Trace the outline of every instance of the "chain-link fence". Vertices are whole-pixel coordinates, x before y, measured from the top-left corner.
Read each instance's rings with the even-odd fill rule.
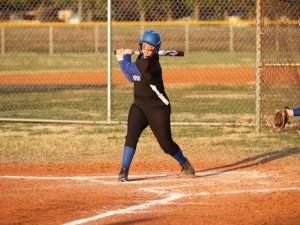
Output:
[[[262,9],[261,25],[262,23],[261,37],[262,43],[261,47],[262,57],[262,75],[261,79],[262,95],[262,121],[263,125],[269,125],[272,121],[275,111],[286,106],[293,108],[300,107],[300,19],[300,1],[294,1],[295,4],[291,4],[287,1],[275,0],[268,0],[261,3]],[[295,123],[300,121],[296,118],[291,118],[291,122]]]
[[[108,109],[107,92],[107,67],[109,62],[107,51],[107,2],[98,0],[75,0],[71,1],[57,0],[17,0],[0,3],[0,46],[1,50],[0,71],[0,118],[7,119],[57,120],[78,121],[107,121],[107,111],[111,110],[111,121],[126,121],[129,107],[133,100],[132,84],[126,82],[115,58],[112,59],[111,109]],[[160,57],[166,91],[172,104],[172,121],[184,123],[219,123],[254,124],[256,115],[255,70],[256,33],[255,20],[256,0],[234,1],[202,0],[170,0],[166,1],[124,0],[113,0],[111,10],[112,19],[111,34],[112,48],[138,48],[139,39],[143,31],[150,29],[156,30],[162,35],[162,49],[185,50],[185,57]],[[282,32],[280,37],[273,37],[275,45],[282,53],[286,52],[280,43],[288,43],[287,49],[293,48],[285,58],[290,57],[294,60],[299,60],[299,13],[297,1],[285,1],[287,11],[281,11],[280,16],[284,16],[289,23],[284,27],[276,23],[271,26],[265,26],[265,32],[274,33]],[[271,111],[261,111],[266,115],[283,104],[269,104],[268,87],[262,86],[263,107]],[[268,11],[265,18],[271,23],[279,18],[273,16],[275,12]],[[299,92],[299,83],[288,86],[292,92]],[[283,63],[273,55],[268,64]],[[267,72],[263,71],[263,84],[267,84]],[[299,103],[299,93],[298,98],[291,95],[290,100]],[[293,37],[294,41],[282,38],[284,34]],[[294,71],[298,67],[287,67]],[[268,41],[263,41],[266,49]],[[273,8],[266,3],[264,7]],[[274,50],[273,45],[267,48]],[[264,61],[266,66],[267,55]]]

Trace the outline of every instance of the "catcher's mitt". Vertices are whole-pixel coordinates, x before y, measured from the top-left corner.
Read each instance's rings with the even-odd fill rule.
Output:
[[[286,108],[279,110],[275,113],[274,120],[274,127],[282,129],[285,127],[286,123],[289,123],[289,119],[286,109],[288,109],[288,107],[284,107]]]

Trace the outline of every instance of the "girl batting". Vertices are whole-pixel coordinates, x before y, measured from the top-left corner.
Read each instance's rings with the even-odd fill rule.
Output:
[[[173,141],[171,132],[170,119],[171,108],[169,99],[165,91],[163,82],[162,69],[159,60],[158,52],[161,44],[161,39],[159,33],[152,30],[148,30],[143,33],[139,43],[139,49],[140,53],[135,62],[131,62],[131,57],[134,52],[132,49],[118,49],[116,52],[116,56],[123,73],[128,81],[134,83],[134,103],[131,105],[128,116],[127,133],[123,152],[122,167],[119,176],[119,181],[123,182],[128,180],[129,169],[134,155],[139,138],[144,129],[148,126],[150,127],[160,146],[166,154],[171,155],[181,165],[183,173],[187,175],[195,175],[195,171],[189,160],[184,156],[180,147]]]

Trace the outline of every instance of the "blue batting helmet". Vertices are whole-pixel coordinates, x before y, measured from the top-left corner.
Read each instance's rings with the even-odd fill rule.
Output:
[[[146,43],[154,47],[155,47],[155,54],[158,53],[159,49],[160,49],[161,41],[160,34],[157,32],[153,30],[148,30],[144,32],[140,40],[139,47],[139,48],[141,52],[143,42],[144,43]]]

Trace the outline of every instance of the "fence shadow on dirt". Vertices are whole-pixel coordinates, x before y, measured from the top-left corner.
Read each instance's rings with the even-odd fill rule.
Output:
[[[270,152],[263,154],[262,154],[255,156],[250,157],[237,162],[226,165],[215,167],[197,171],[198,172],[204,172],[217,170],[219,170],[214,172],[203,175],[201,177],[213,176],[222,174],[228,172],[237,170],[256,166],[274,161],[283,158],[293,155],[300,154],[300,148],[289,148],[291,149],[287,149]]]

